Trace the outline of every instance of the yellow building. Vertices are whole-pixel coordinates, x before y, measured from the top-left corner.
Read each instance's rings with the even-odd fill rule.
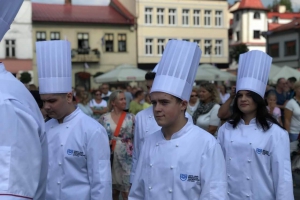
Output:
[[[228,4],[226,0],[151,0],[153,1],[145,0],[134,1],[130,0],[119,0],[131,13],[137,17],[137,22],[138,62],[139,68],[149,69],[153,68],[160,59],[165,45],[169,39],[179,39],[197,42],[202,50],[202,54],[201,63],[210,63],[215,64],[220,67],[228,67],[229,54],[228,49],[228,31],[229,27],[228,18]]]
[[[101,72],[105,72],[112,69],[121,64],[130,64],[137,65],[137,55],[135,21],[134,16],[129,13],[118,1],[112,0],[109,6],[85,6],[73,5],[69,3],[62,5],[32,3],[32,9],[33,39],[33,47],[34,52],[33,57],[34,83],[38,85],[36,62],[35,45],[35,41],[56,40],[66,39],[70,41],[72,50],[73,86],[80,85],[85,85],[87,89],[95,88],[99,85],[94,84],[93,76]]]

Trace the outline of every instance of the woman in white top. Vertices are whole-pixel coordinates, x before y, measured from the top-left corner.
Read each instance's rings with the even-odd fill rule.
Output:
[[[193,88],[191,93],[189,102],[187,107],[187,111],[192,117],[199,104],[199,99],[197,93],[198,92],[196,88]]]
[[[220,120],[217,115],[220,107],[219,103],[220,101],[218,92],[214,84],[208,83],[204,83],[200,85],[199,94],[200,102],[196,110],[193,115],[193,118],[194,124],[214,135],[216,133],[217,129],[220,124]]]
[[[219,86],[219,91],[221,102],[221,104],[224,104],[230,96],[230,95],[231,94],[227,93],[226,88],[227,87],[223,84]]]
[[[294,98],[290,99],[287,103],[284,110],[284,119],[285,117],[284,123],[285,121],[284,125],[286,129],[289,133],[290,139],[291,142],[296,141],[299,135],[300,129],[300,83],[299,81],[294,84],[294,90],[295,94]]]
[[[107,112],[108,112],[107,103],[106,101],[101,98],[102,93],[100,89],[93,91],[94,95],[94,98],[89,102],[89,106],[90,106],[93,112],[93,113],[92,117],[97,120],[99,119],[101,115]]]

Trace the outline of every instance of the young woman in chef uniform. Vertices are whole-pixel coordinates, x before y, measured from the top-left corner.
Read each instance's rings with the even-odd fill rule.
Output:
[[[272,58],[260,51],[251,51],[241,55],[239,65],[236,90],[236,96],[233,106],[233,114],[228,122],[221,127],[218,132],[218,140],[222,148],[226,162],[228,189],[228,196],[230,200],[239,200],[243,199],[260,200],[290,200],[294,199],[293,194],[288,134],[269,113],[263,99],[268,79]]]

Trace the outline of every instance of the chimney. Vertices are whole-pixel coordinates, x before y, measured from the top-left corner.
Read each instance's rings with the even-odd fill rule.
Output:
[[[72,0],[65,0],[65,4],[72,4]]]

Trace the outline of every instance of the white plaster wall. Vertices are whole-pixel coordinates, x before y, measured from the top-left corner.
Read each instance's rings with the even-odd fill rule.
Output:
[[[278,24],[284,24],[288,23],[292,21],[292,19],[280,19],[279,17],[278,22]],[[270,18],[269,20],[268,18],[268,23],[274,23],[272,18]]]
[[[248,43],[265,43],[266,41],[264,37],[260,36],[260,39],[255,39],[253,38],[254,32],[254,30],[257,30],[261,32],[266,31],[267,31],[267,17],[265,12],[263,11],[249,11],[243,14],[243,39],[242,37],[243,42]],[[260,14],[260,19],[254,19],[254,14],[255,12],[259,12]]]
[[[266,52],[266,47],[264,46],[248,46],[249,51],[255,50],[259,50],[265,52]]]

